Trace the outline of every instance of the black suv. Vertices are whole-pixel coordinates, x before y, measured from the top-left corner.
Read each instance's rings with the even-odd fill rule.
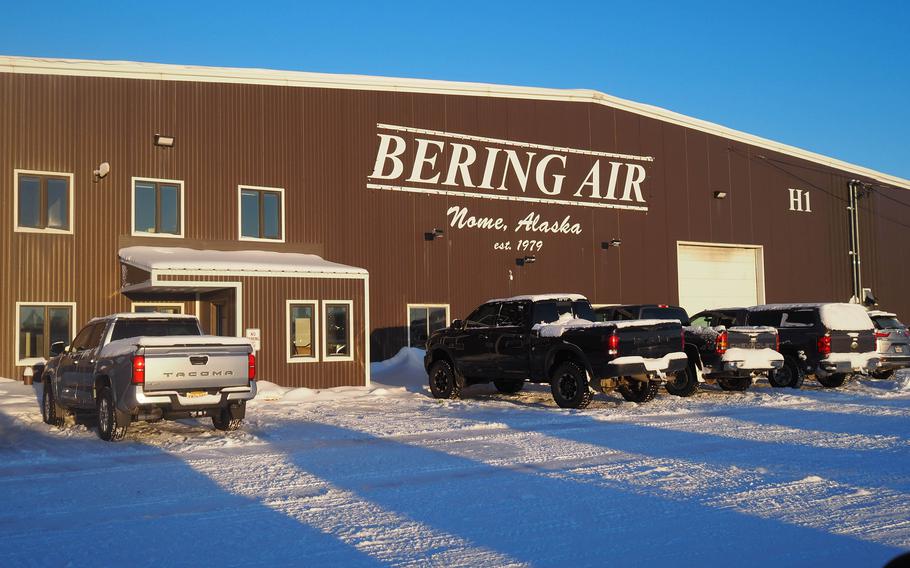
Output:
[[[689,362],[685,373],[678,373],[674,379],[667,382],[666,389],[671,394],[686,397],[696,393],[700,382],[715,383],[724,390],[739,391],[749,389],[755,377],[783,366],[784,359],[778,351],[778,331],[769,327],[749,327],[737,324],[735,320],[717,312],[709,311],[700,312],[691,318],[683,307],[665,304],[606,305],[595,310],[599,321],[656,318],[680,320],[685,334],[685,350]]]
[[[873,324],[863,307],[855,304],[833,303],[802,303],[761,305],[748,308],[738,308],[711,310],[732,319],[737,325],[766,326],[774,327],[779,331],[780,349],[785,358],[784,367],[768,375],[771,386],[800,388],[807,375],[812,375],[823,387],[834,388],[842,385],[848,377],[857,374],[869,374],[876,370],[879,362]]]
[[[556,403],[563,408],[584,408],[591,402],[595,388],[607,392],[617,389],[626,400],[640,402],[651,400],[664,380],[686,369],[681,327],[678,322],[661,320],[595,323],[595,315],[589,302],[582,296],[567,293],[535,296],[522,296],[488,301],[479,307],[463,321],[455,320],[450,327],[435,332],[428,341],[425,362],[432,394],[437,398],[458,398],[463,387],[473,384],[493,382],[499,392],[517,393],[526,381],[549,384]]]

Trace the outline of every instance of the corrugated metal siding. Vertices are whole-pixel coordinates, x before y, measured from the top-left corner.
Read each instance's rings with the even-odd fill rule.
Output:
[[[388,92],[57,76],[0,74],[0,195],[10,204],[14,167],[75,173],[76,236],[13,234],[11,210],[5,218],[0,243],[5,276],[0,297],[0,374],[12,375],[15,339],[13,306],[17,300],[77,301],[78,325],[97,315],[129,308],[129,301],[119,293],[118,239],[130,232],[130,178],[135,175],[185,181],[187,240],[237,240],[237,184],[285,187],[288,246],[310,243],[323,246],[327,259],[367,268],[371,274],[373,355],[387,358],[406,342],[406,303],[450,303],[452,317],[462,317],[481,300],[509,294],[561,290],[582,292],[598,302],[677,301],[676,244],[677,240],[763,244],[767,301],[843,300],[851,295],[845,203],[850,174],[649,118],[601,106],[580,103]],[[376,155],[376,122],[654,157],[645,187],[648,213],[384,192],[364,188]],[[864,202],[863,232],[864,278],[887,308],[910,314],[910,301],[899,285],[908,256],[902,206],[875,196]],[[535,264],[517,268],[515,251],[493,251],[491,235],[479,230],[448,228],[445,210],[452,205],[467,206],[472,214],[517,220],[534,210],[550,220],[570,215],[585,228],[581,237],[548,235]],[[810,190],[813,214],[787,212],[787,187]],[[164,150],[151,145],[154,133],[175,135],[176,147]],[[111,175],[95,184],[90,173],[102,161],[111,162]],[[436,227],[446,230],[444,238],[427,243],[422,234]],[[623,246],[603,251],[600,242],[621,237]],[[149,239],[165,247],[184,244],[177,239]],[[909,202],[906,191],[888,191],[897,199]],[[728,190],[726,200],[712,199],[715,190]],[[344,382],[333,374],[324,384]]]

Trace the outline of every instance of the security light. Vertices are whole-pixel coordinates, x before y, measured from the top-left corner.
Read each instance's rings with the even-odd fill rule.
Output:
[[[162,147],[173,147],[175,143],[175,137],[158,134],[154,134],[154,145]]]
[[[424,237],[426,241],[432,241],[438,238],[441,238],[444,234],[443,230],[438,228],[434,228],[432,232],[428,232],[424,233]]]
[[[619,247],[621,244],[621,239],[612,239],[609,241],[605,241],[601,243],[601,247],[605,250],[614,247]]]
[[[516,265],[522,266],[536,262],[536,256],[527,256],[520,258],[516,258]]]
[[[715,191],[714,190],[713,195],[715,199],[724,199],[728,196],[726,191]]]

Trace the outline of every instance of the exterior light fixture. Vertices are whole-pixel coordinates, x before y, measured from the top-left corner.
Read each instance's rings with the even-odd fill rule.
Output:
[[[111,168],[109,162],[102,162],[97,169],[93,170],[94,181],[96,182],[105,177],[109,174]]]
[[[619,247],[621,244],[621,239],[612,239],[609,241],[605,241],[601,243],[601,248],[606,250],[612,247]]]
[[[434,228],[432,232],[428,232],[424,233],[424,239],[427,241],[432,241],[436,239],[440,238],[444,235],[444,231],[438,228]]]
[[[536,256],[527,256],[520,258],[516,258],[516,266],[522,266],[536,262]]]
[[[154,143],[156,146],[165,147],[169,148],[174,146],[175,142],[175,137],[158,134],[154,134]]]
[[[714,191],[712,196],[716,199],[725,199],[727,196],[727,192],[725,191]]]

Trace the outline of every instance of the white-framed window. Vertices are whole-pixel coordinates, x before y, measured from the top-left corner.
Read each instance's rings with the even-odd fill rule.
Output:
[[[319,360],[319,319],[318,302],[314,300],[286,300],[286,336],[287,362],[291,363],[314,362]]]
[[[74,327],[76,312],[76,302],[16,302],[16,330],[15,349],[17,366],[27,366],[49,357],[50,347],[53,343],[60,341],[69,344],[74,334]]]
[[[428,339],[432,333],[449,325],[450,319],[450,304],[407,304],[408,337],[408,347],[424,348]]]
[[[177,314],[183,314],[185,306],[183,302],[132,302],[131,311],[135,313],[154,313]]]
[[[185,202],[184,182],[180,180],[173,180],[139,177],[132,177],[131,187],[132,236],[147,236],[173,238],[184,238]]]
[[[14,232],[33,232],[67,234],[73,234],[74,218],[73,192],[74,177],[73,173],[15,169],[13,188]]]
[[[284,189],[280,188],[246,185],[239,185],[238,190],[238,239],[248,241],[262,241],[285,242],[285,218]]]
[[[354,357],[353,332],[354,325],[353,310],[353,300],[328,300],[322,302],[322,320],[323,324],[322,343],[322,360],[326,362],[333,361],[352,361]]]

